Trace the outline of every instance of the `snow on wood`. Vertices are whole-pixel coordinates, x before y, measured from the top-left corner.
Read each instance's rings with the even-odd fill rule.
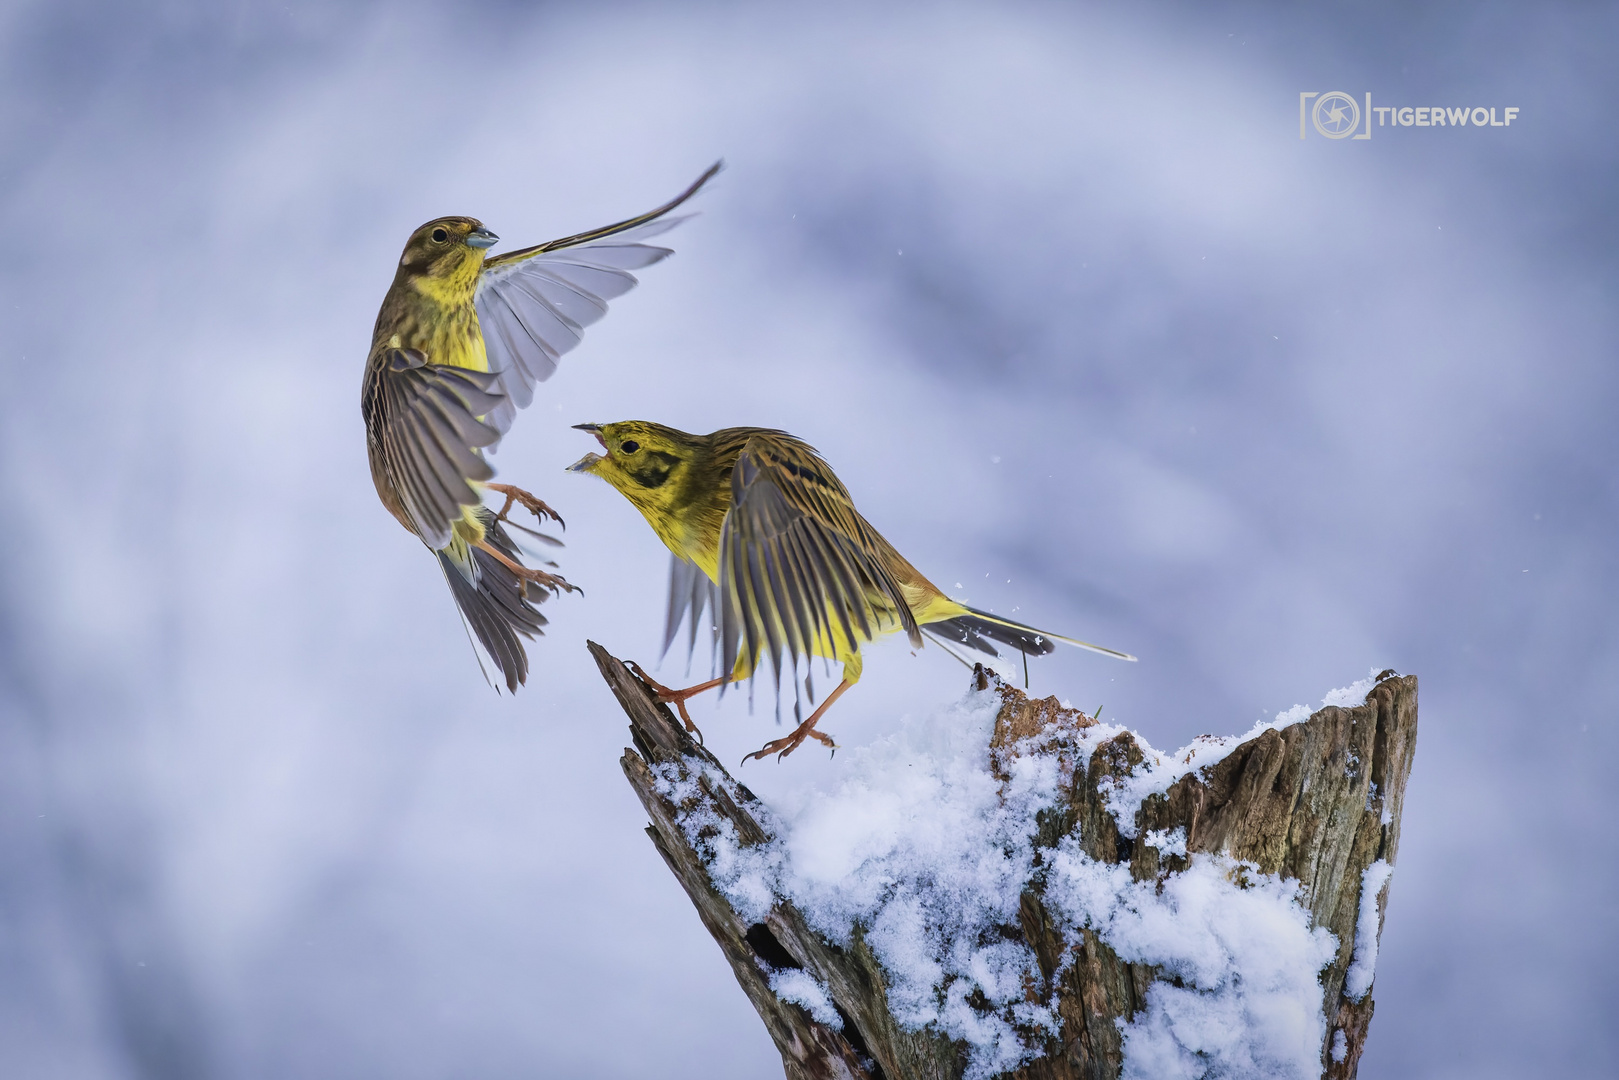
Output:
[[[648,835],[686,890],[782,1053],[789,1078],[1172,1077],[1353,1077],[1372,1013],[1371,981],[1416,733],[1416,679],[1385,672],[1329,695],[1319,711],[1295,708],[1239,737],[1203,737],[1174,754],[1159,753],[1134,732],[1026,695],[980,668],[966,697],[935,716],[906,721],[885,740],[839,754],[849,761],[835,788],[767,807],[725,770],[620,662],[592,643],[593,656],[631,721],[633,742],[621,764],[651,818]]]

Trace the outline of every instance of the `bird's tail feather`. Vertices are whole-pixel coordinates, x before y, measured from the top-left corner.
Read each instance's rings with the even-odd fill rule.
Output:
[[[1044,631],[976,609],[968,607],[969,614],[925,625],[923,629],[941,640],[961,644],[990,655],[999,655],[992,642],[1009,646],[1026,655],[1045,655],[1054,651],[1058,641],[1124,660],[1135,661],[1136,657],[1116,650]]]
[[[468,546],[459,551],[452,548],[435,552],[456,603],[478,644],[500,671],[510,692],[527,681],[528,659],[519,636],[530,638],[541,634],[548,620],[534,607],[533,600],[543,600],[547,594],[532,584],[523,581],[486,551]],[[521,563],[520,552],[494,514],[486,508],[478,508],[487,541],[510,558]]]

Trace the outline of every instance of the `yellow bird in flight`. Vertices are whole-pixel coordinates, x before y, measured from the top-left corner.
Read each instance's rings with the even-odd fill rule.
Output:
[[[668,214],[694,195],[721,168],[718,162],[675,199],[647,213],[598,229],[487,258],[498,237],[472,217],[443,217],[424,224],[410,236],[378,316],[363,378],[361,405],[372,477],[383,505],[434,553],[470,631],[498,668],[510,692],[526,681],[528,659],[520,637],[533,637],[547,621],[533,605],[569,585],[562,577],[526,566],[505,525],[515,502],[539,517],[561,520],[545,503],[519,488],[490,482],[495,473],[484,456],[509,428],[516,411],[532,402],[535,384],[551,376],[561,356],[580,342],[583,329],[607,313],[607,303],[638,284],[633,272],[663,260],[671,249],[643,242],[685,220]],[[506,496],[498,513],[482,503],[485,488]]]

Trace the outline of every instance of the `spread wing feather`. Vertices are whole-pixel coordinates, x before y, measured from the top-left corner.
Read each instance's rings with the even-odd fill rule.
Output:
[[[494,472],[478,450],[499,440],[500,432],[479,419],[496,409],[503,399],[496,375],[453,366],[429,364],[419,350],[392,349],[381,352],[372,366],[363,408],[382,467],[399,497],[416,533],[432,548],[444,548],[450,541],[452,523],[463,515],[462,507],[479,503],[481,498],[470,482],[490,480]]]
[[[708,626],[717,644],[717,619],[720,606],[716,586],[699,567],[677,555],[671,554],[669,593],[662,653],[667,654],[684,619],[688,624],[688,671],[690,656],[694,653],[699,632],[703,625],[705,612],[708,616]]]
[[[485,262],[474,299],[491,371],[498,373],[505,400],[485,420],[500,433],[507,431],[517,409],[529,406],[535,385],[553,374],[561,356],[579,344],[584,328],[599,320],[608,310],[607,302],[629,291],[639,282],[633,272],[658,262],[672,253],[671,249],[643,242],[689,218],[666,216],[692,196],[721,168],[718,162],[678,197],[647,213],[605,227],[490,258]]]
[[[732,666],[745,657],[745,668],[754,668],[767,653],[779,685],[782,666],[793,669],[801,656],[826,655],[837,642],[856,647],[897,623],[919,645],[920,633],[899,585],[879,554],[888,546],[854,508],[846,490],[811,448],[788,437],[772,434],[752,437],[738,458],[732,474],[732,502],[721,530],[718,593],[720,655]]]

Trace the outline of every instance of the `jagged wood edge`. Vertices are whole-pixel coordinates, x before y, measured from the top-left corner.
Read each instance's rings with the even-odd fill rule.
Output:
[[[659,792],[652,766],[674,766],[683,779],[693,774],[686,759],[695,758],[724,773],[717,759],[691,737],[669,709],[626,666],[593,641],[586,643],[605,681],[628,716],[635,748],[625,748],[620,765],[652,822],[645,831],[697,909],[702,922],[719,945],[745,995],[757,1011],[781,1053],[789,1080],[875,1080],[883,1074],[868,1067],[872,1060],[840,1032],[814,1019],[803,1007],[781,1001],[768,985],[770,973],[784,968],[805,967],[815,949],[806,947],[809,942],[826,949],[793,912],[773,912],[767,925],[746,926],[712,884],[705,866],[676,821],[680,808]],[[757,801],[743,785],[737,785],[742,805],[698,772],[698,782],[716,812],[731,822],[743,844],[763,843],[770,836],[745,805]]]

